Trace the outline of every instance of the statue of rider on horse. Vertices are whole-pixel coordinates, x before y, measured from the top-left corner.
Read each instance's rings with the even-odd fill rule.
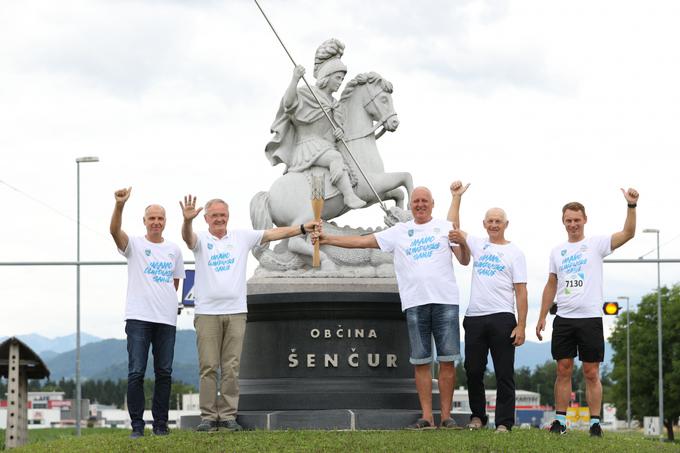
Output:
[[[347,69],[341,59],[345,46],[336,39],[330,39],[323,43],[316,51],[314,70],[316,86],[311,87],[317,96],[315,98],[306,86],[298,87],[298,83],[306,71],[302,65],[295,66],[292,79],[284,95],[272,129],[274,136],[265,149],[266,154],[272,164],[284,163],[287,167],[284,172],[303,172],[314,166],[324,167],[329,170],[331,183],[342,193],[346,207],[357,209],[367,205],[353,191],[348,169],[336,145],[336,141],[344,137],[342,109],[339,102],[331,95],[338,90],[345,77]],[[337,127],[325,118],[322,108],[326,111]],[[319,98],[321,105],[316,102]]]
[[[269,228],[273,223],[280,226],[299,224],[312,217],[312,209],[310,204],[312,175],[323,175],[325,204],[320,218],[330,220],[350,210],[363,208],[379,202],[385,211],[384,199],[395,200],[396,207],[389,210],[389,217],[403,218],[404,193],[402,187],[410,194],[412,187],[412,176],[407,172],[386,173],[375,142],[386,131],[395,131],[399,124],[392,100],[392,84],[373,72],[360,74],[347,83],[339,101],[333,97],[345,78],[348,69],[341,60],[345,45],[336,39],[329,39],[320,45],[315,54],[314,74],[316,86],[297,86],[306,71],[301,65],[295,67],[292,78],[283,96],[271,130],[274,135],[265,148],[265,153],[272,165],[285,164],[284,174],[273,183],[269,191],[257,193],[251,202],[251,218],[254,228]],[[264,246],[253,251],[263,268],[276,271],[305,268],[313,249],[311,243],[303,237],[295,237],[285,242],[273,252]],[[333,255],[332,250],[321,250],[321,270],[331,271],[348,261]],[[377,266],[377,262],[367,257],[366,262],[353,264]],[[376,134],[378,127],[383,127],[383,131]]]

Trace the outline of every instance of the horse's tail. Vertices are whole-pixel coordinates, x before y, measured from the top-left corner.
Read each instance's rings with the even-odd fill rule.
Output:
[[[250,205],[250,215],[252,225],[255,230],[266,230],[272,228],[273,222],[269,209],[269,192],[261,191],[256,194],[251,200]],[[259,244],[252,249],[253,255],[259,260],[263,253],[269,249],[269,243],[262,245]]]
[[[250,203],[250,215],[253,228],[257,230],[265,230],[273,227],[273,221],[269,209],[269,192],[261,191],[256,194],[252,199]]]
[[[292,269],[298,269],[304,265],[303,259],[288,251],[281,253],[269,249],[269,243],[255,246],[252,250],[253,254],[264,268],[284,271]],[[273,227],[273,222],[269,208],[270,192],[262,191],[256,194],[251,200],[250,209],[251,222],[254,229],[259,230],[265,230]]]

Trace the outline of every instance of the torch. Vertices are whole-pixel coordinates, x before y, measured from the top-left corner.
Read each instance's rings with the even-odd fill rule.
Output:
[[[316,175],[312,174],[312,182],[311,201],[314,218],[317,222],[321,220],[321,214],[323,210],[325,190],[323,175]],[[320,245],[318,240],[314,245],[313,258],[313,267],[316,268],[320,267]]]

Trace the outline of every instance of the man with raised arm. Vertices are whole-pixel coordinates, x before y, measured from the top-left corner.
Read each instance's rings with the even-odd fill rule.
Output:
[[[254,246],[314,231],[318,223],[313,221],[300,225],[259,230],[227,229],[229,218],[229,208],[226,202],[220,199],[209,200],[205,205],[204,219],[208,225],[208,230],[197,234],[193,231],[192,222],[203,208],[196,208],[196,197],[188,195],[180,203],[183,213],[182,237],[189,249],[193,251],[196,263],[194,294],[195,298],[195,325],[200,373],[199,390],[199,402],[202,419],[196,431],[215,431],[221,428],[236,432],[243,428],[236,421],[238,406],[240,360],[246,326],[247,311],[246,290],[247,255]],[[220,370],[219,399],[217,393],[217,375]]]
[[[463,321],[465,332],[465,368],[467,377],[469,401],[472,413],[468,429],[479,429],[487,424],[485,388],[483,382],[489,351],[492,357],[497,384],[495,420],[496,431],[501,433],[511,430],[515,416],[515,393],[514,370],[515,347],[523,345],[525,338],[525,330],[528,306],[526,285],[527,273],[525,256],[519,248],[504,237],[509,223],[505,211],[500,208],[491,208],[486,213],[483,222],[488,237],[481,238],[459,231],[465,238],[474,261],[469,305]],[[448,218],[457,227],[460,223],[459,213],[462,196],[469,186],[456,181],[451,184],[452,200]],[[515,303],[517,308],[517,321],[515,317]],[[455,239],[453,233],[450,239]]]
[[[403,311],[405,311],[410,345],[410,363],[414,365],[416,386],[423,416],[407,428],[418,430],[435,428],[432,407],[432,383],[431,364],[433,360],[432,341],[434,336],[438,361],[440,365],[438,381],[441,407],[441,428],[455,428],[456,424],[450,415],[455,381],[455,360],[460,360],[460,349],[458,307],[458,291],[452,261],[452,250],[460,264],[467,265],[470,259],[469,250],[462,236],[454,236],[457,245],[450,248],[448,235],[452,227],[450,222],[432,218],[434,203],[430,190],[424,187],[416,187],[410,196],[413,219],[377,233],[364,236],[333,236],[315,232],[314,238],[324,244],[348,248],[377,248],[394,254],[394,265]]]
[[[165,210],[162,206],[153,204],[146,207],[143,220],[147,233],[143,236],[128,236],[122,229],[122,215],[124,206],[130,196],[131,188],[117,190],[114,194],[116,201],[110,224],[110,232],[120,253],[128,260],[128,283],[125,315],[128,357],[128,371],[127,402],[132,428],[131,438],[143,437],[145,424],[143,414],[145,406],[144,379],[150,345],[153,353],[155,379],[152,408],[154,435],[168,435],[168,417],[178,304],[177,291],[179,280],[185,276],[183,259],[180,248],[175,244],[165,240],[162,235],[166,224]]]
[[[602,437],[600,422],[602,397],[599,366],[604,359],[604,342],[602,318],[603,292],[603,258],[611,253],[634,237],[636,226],[636,209],[639,193],[630,187],[628,191],[621,189],[627,205],[627,212],[623,230],[611,235],[586,238],[584,230],[587,219],[584,205],[577,202],[567,203],[562,209],[562,221],[568,236],[567,241],[554,248],[551,253],[549,276],[543,292],[541,309],[536,329],[536,336],[542,341],[541,333],[545,328],[547,314],[554,300],[557,305],[557,312],[553,324],[551,350],[553,358],[557,361],[557,374],[555,386],[555,397],[556,417],[550,429],[551,433],[562,434],[566,433],[566,412],[570,397],[574,358],[577,354],[583,365],[583,372],[586,383],[586,396],[590,414],[590,436]]]

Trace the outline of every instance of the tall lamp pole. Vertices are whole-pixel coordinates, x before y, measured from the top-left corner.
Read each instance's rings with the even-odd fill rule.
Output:
[[[75,416],[76,420],[76,436],[81,436],[81,392],[80,369],[80,352],[81,344],[80,335],[81,331],[80,322],[80,163],[90,163],[99,162],[99,158],[95,156],[88,156],[76,158],[77,170],[77,246],[76,269],[77,282],[76,291],[77,306],[76,321],[76,377],[76,412]]]
[[[616,299],[622,300],[626,299],[626,352],[627,350],[626,359],[626,372],[627,392],[626,390],[627,398],[627,409],[626,413],[627,417],[627,427],[630,431],[631,425],[631,409],[630,386],[630,321],[629,296],[621,296]]]
[[[660,286],[660,229],[644,229],[643,233],[652,233],[656,234],[657,244],[657,306],[658,328],[658,356],[659,390],[659,431],[660,438],[663,440],[664,417],[663,394],[663,375],[662,352],[662,310]]]

